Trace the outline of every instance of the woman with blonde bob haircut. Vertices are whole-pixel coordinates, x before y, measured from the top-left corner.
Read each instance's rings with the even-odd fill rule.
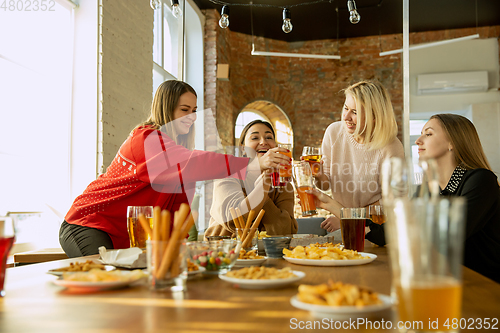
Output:
[[[352,85],[343,90],[346,98],[343,107],[341,121],[335,122],[328,126],[325,132],[322,145],[323,159],[323,169],[316,177],[316,185],[323,190],[332,189],[333,199],[316,191],[311,192],[317,196],[317,204],[333,213],[336,217],[330,217],[321,224],[329,233],[340,228],[339,216],[341,207],[355,208],[360,207],[366,207],[379,201],[381,197],[380,171],[382,163],[386,158],[395,157],[404,158],[403,146],[397,138],[397,125],[390,97],[385,87],[378,82],[362,80]],[[365,237],[378,244],[385,244],[383,232],[379,232],[379,225],[366,222],[371,230]]]
[[[69,257],[78,257],[97,253],[100,246],[110,249],[128,248],[130,244],[127,228],[127,206],[158,206],[173,213],[178,210],[181,204],[192,202],[197,181],[217,179],[232,177],[244,180],[249,175],[255,174],[260,175],[262,171],[279,166],[281,159],[251,159],[203,151],[192,150],[194,141],[194,123],[196,119],[197,97],[193,87],[181,81],[172,80],[162,83],[158,88],[153,99],[150,116],[145,122],[135,127],[118,151],[105,173],[89,184],[82,194],[75,199],[61,226],[59,236],[61,246]]]
[[[484,152],[477,132],[472,122],[463,116],[451,114],[438,114],[431,117],[429,121],[424,125],[421,135],[415,142],[418,146],[418,152],[421,159],[432,159],[436,160],[441,195],[446,197],[461,196],[467,198],[467,215],[465,235],[464,260],[464,265],[500,283],[500,190],[498,181],[496,176],[492,171]]]

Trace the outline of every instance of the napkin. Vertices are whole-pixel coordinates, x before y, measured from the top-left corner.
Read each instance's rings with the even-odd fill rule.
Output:
[[[99,249],[99,253],[102,261],[106,264],[112,265],[117,267],[130,268],[147,268],[147,260],[146,253],[142,249],[135,247],[126,249],[112,250],[108,250],[102,245]]]

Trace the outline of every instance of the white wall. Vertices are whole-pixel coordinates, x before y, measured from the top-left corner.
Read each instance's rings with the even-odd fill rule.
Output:
[[[410,52],[410,118],[415,119],[420,118],[416,113],[422,113],[422,119],[436,113],[452,112],[462,114],[468,110],[472,110],[471,118],[480,136],[483,147],[493,169],[500,177],[500,138],[499,134],[500,128],[500,94],[499,89],[500,71],[498,41],[497,37],[487,39],[476,39],[416,50]],[[488,70],[489,91],[480,93],[446,94],[427,96],[417,95],[417,75],[422,74],[454,72],[477,71],[478,70]]]

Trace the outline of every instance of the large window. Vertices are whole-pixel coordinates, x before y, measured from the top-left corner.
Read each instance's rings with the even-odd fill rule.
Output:
[[[69,190],[70,164],[70,136],[72,81],[73,37],[73,22],[72,7],[52,1],[49,6],[31,7],[31,11],[23,10],[18,6],[12,9],[7,1],[7,7],[0,10],[0,121],[2,125],[0,132],[0,185],[0,216],[10,212],[49,212],[66,208],[70,197]],[[43,232],[47,224],[38,223],[38,232]],[[23,242],[24,233],[18,233],[17,242]],[[18,228],[23,229],[27,224],[18,223]]]

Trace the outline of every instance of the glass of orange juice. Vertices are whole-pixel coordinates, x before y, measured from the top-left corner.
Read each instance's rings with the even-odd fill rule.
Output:
[[[300,203],[303,217],[312,216],[317,214],[317,212],[313,194],[307,193],[305,191],[313,189],[314,185],[313,177],[311,168],[307,162],[302,161],[293,165],[294,184],[297,191],[300,199]]]
[[[437,198],[429,199],[419,198],[411,200],[407,198],[398,198],[389,203],[384,202],[384,207],[387,217],[385,225],[393,273],[393,289],[397,302],[400,321],[411,323],[413,327],[407,328],[401,332],[411,331],[416,332],[458,332],[460,327],[454,324],[460,321],[462,298],[462,253],[464,241],[465,213],[465,199],[460,197],[450,199],[444,198]]]
[[[292,166],[290,165],[285,165],[284,169],[279,168],[279,182],[282,183],[287,183],[291,181],[292,175]],[[278,146],[279,147],[283,148],[288,149],[288,152],[278,152],[287,156],[291,159],[292,157],[292,153],[291,148],[292,150],[292,145],[290,144],[285,144],[279,143]]]

